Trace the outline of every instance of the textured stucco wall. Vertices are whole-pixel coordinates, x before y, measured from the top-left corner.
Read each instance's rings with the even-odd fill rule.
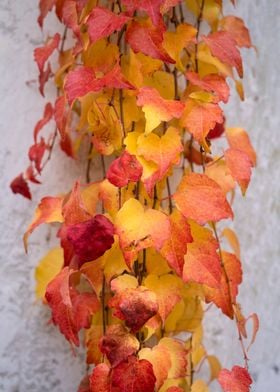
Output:
[[[58,152],[44,174],[44,185],[36,189],[32,203],[9,194],[8,183],[27,164],[26,151],[32,140],[32,128],[41,114],[44,102],[38,95],[36,84],[32,82],[37,76],[37,71],[32,59],[32,50],[42,42],[42,34],[36,26],[37,10],[37,0],[0,0],[0,83],[1,87],[0,114],[1,144],[0,165],[1,218],[0,247],[0,391],[11,392],[74,392],[85,369],[80,352],[74,358],[67,343],[57,330],[48,324],[49,312],[39,304],[35,303],[33,291],[34,284],[33,275],[34,267],[39,259],[54,240],[54,233],[43,227],[30,240],[30,255],[24,255],[21,239],[26,224],[30,219],[36,203],[42,195],[51,194],[69,189],[73,176],[82,176],[83,170],[75,163],[64,157]],[[227,111],[230,125],[241,125],[250,131],[253,142],[258,152],[259,162],[246,198],[236,197],[236,219],[234,225],[240,236],[244,269],[244,281],[239,298],[245,313],[258,312],[261,323],[261,329],[256,342],[251,351],[250,369],[255,380],[253,392],[278,392],[280,388],[280,309],[280,269],[278,260],[280,236],[279,222],[279,149],[278,144],[280,96],[278,63],[280,56],[279,36],[280,28],[280,2],[276,0],[240,0],[236,12],[245,19],[259,52],[257,56],[254,50],[244,52],[246,101],[241,105],[234,93]],[[218,311],[213,310],[207,314],[206,335],[209,347],[223,359],[224,365],[230,366],[235,363],[243,363],[234,326],[231,322],[220,316]],[[54,21],[48,19],[45,37]],[[27,88],[26,81],[32,81]]]

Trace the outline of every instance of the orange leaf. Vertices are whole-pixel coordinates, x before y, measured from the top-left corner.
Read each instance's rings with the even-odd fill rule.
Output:
[[[107,328],[106,333],[100,340],[99,345],[101,352],[106,355],[113,368],[121,362],[126,360],[129,356],[134,354],[138,351],[140,344],[136,337],[128,332],[120,323],[116,325],[112,325]]]
[[[235,17],[237,16],[228,15],[221,20],[220,23],[222,30],[229,32],[235,40],[237,44],[240,47],[244,47],[249,48],[253,45],[252,44],[249,31],[247,27],[245,26],[244,22],[241,18]]]
[[[219,374],[218,379],[218,381],[222,387],[224,392],[249,392],[250,388],[250,386],[253,382],[249,373],[247,369],[239,366],[234,366],[231,371],[226,369],[222,369]]]
[[[189,98],[188,98],[185,104],[185,108],[183,112],[182,116],[180,120],[180,124],[182,127],[186,127],[187,131],[191,133],[194,137],[200,144],[204,144],[207,150],[207,145],[205,145],[205,139],[208,135],[209,131],[215,127],[216,123],[223,123],[224,119],[223,117],[223,113],[220,107],[216,103],[203,102]]]
[[[214,181],[204,174],[191,173],[184,176],[175,193],[173,196],[178,208],[186,218],[192,219],[202,225],[210,221],[216,222],[222,219],[233,217],[233,213],[229,204],[227,201],[223,192],[219,185]]]
[[[156,89],[148,87],[144,87],[140,89],[137,99],[137,106],[143,106],[143,110],[145,114],[146,120],[146,128],[145,132],[148,134],[149,133],[160,124],[161,121],[169,121],[173,118],[180,118],[182,114],[184,109],[184,105],[182,102],[173,100],[167,100],[161,97],[159,93]]]
[[[197,86],[204,90],[209,92],[213,92],[216,96],[218,101],[222,100],[225,103],[227,103],[229,96],[230,91],[225,79],[223,76],[216,74],[210,74],[205,76],[201,79],[198,74],[194,72],[188,71],[186,74],[187,79],[195,86]]]
[[[178,276],[182,276],[184,261],[184,256],[187,251],[187,244],[193,241],[193,239],[191,234],[190,227],[185,217],[178,210],[174,210],[169,218],[170,224],[170,236],[165,242],[160,252],[163,257],[167,260],[169,266],[175,271]]]
[[[246,191],[250,181],[251,175],[251,169],[252,165],[251,161],[246,153],[237,149],[230,148],[224,152],[225,160],[228,167],[232,176],[238,183],[242,191],[243,195],[244,195]]]
[[[250,139],[247,133],[244,129],[240,128],[227,128],[226,131],[226,135],[229,145],[231,148],[239,150],[247,154],[252,163],[253,166],[257,165],[256,164],[256,154],[254,149],[250,141]]]
[[[203,39],[209,47],[212,55],[216,57],[221,61],[226,64],[236,68],[238,74],[242,79],[243,75],[243,69],[241,56],[239,51],[236,45],[236,41],[230,33],[226,31],[219,31],[202,37]]]
[[[92,218],[92,217],[87,211],[83,202],[80,189],[80,185],[78,181],[76,181],[70,194],[67,196],[62,209],[62,214],[66,225],[77,224],[83,222]]]
[[[232,305],[236,303],[236,299],[238,292],[238,286],[242,281],[242,271],[241,264],[239,260],[234,254],[222,251],[222,255],[223,265],[226,272],[222,273],[221,284],[219,289],[207,287],[205,285],[204,290],[206,302],[213,302],[221,309],[223,313],[232,318],[234,313]]]
[[[27,249],[27,241],[29,236],[33,231],[37,227],[43,223],[63,222],[62,209],[62,205],[63,197],[44,197],[41,201],[36,209],[34,218],[31,223],[28,227],[24,235],[24,239],[25,249]]]

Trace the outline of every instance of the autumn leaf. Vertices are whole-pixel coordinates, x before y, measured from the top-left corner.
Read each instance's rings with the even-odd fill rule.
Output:
[[[132,392],[154,392],[155,384],[156,380],[151,363],[144,359],[138,360],[135,356],[130,356],[127,360],[122,362],[113,369],[111,378],[112,382],[111,385],[113,390],[117,392],[123,392],[121,391]]]
[[[182,283],[180,279],[176,276],[169,274],[159,276],[161,277],[152,274],[147,276],[144,280],[144,286],[156,294],[157,301],[158,305],[158,314],[159,314],[163,324],[175,305],[181,300],[182,296],[181,291],[182,287]]]
[[[80,294],[70,286],[70,278],[73,272],[74,271],[66,267],[47,285],[45,297],[52,311],[52,319],[54,324],[58,326],[61,332],[66,338],[70,342],[78,346],[79,342],[78,333],[81,328],[88,328],[90,325],[90,315],[98,310],[99,306],[99,302],[95,294],[85,293]]]
[[[61,137],[63,140],[66,136],[68,123],[69,117],[69,113],[66,109],[66,104],[67,106],[65,95],[58,97],[55,102],[54,109],[54,118]]]
[[[110,369],[108,365],[104,363],[100,363],[102,364],[99,364],[95,367],[94,368],[90,377],[90,391],[93,392],[110,392],[110,380],[109,376],[110,372]]]
[[[242,270],[240,261],[234,254],[227,252],[223,251],[222,256],[223,266],[224,270],[221,277],[221,281],[220,288],[212,288],[205,286],[204,289],[205,299],[207,303],[214,302],[216,306],[220,308],[224,314],[233,319],[234,310],[233,309],[233,305],[236,304],[236,299],[238,292],[238,287],[242,280]]]
[[[129,154],[126,150],[119,158],[115,159],[108,169],[106,177],[112,184],[118,187],[123,187],[127,185],[130,181],[135,182],[139,180],[141,176],[143,171],[142,167],[137,160],[134,155]]]
[[[109,306],[114,308],[114,312],[113,315],[121,319],[126,321],[126,325],[131,329],[131,332],[135,332],[139,330],[146,322],[158,312],[158,305],[157,298],[156,294],[152,291],[144,287],[140,286],[136,288],[130,288],[123,291],[118,292],[114,297],[109,300]]]
[[[34,230],[37,227],[43,223],[63,222],[62,209],[62,197],[44,197],[41,201],[36,209],[34,218],[31,223],[28,227],[24,235],[24,241],[25,247],[27,250],[27,241],[29,236]]]
[[[39,174],[41,174],[42,167],[41,166],[42,160],[46,150],[48,146],[46,144],[43,138],[42,137],[39,143],[36,143],[29,148],[28,156],[30,161],[33,162],[36,169]]]
[[[54,51],[54,50],[58,48],[59,43],[60,39],[60,34],[56,33],[43,47],[36,48],[34,51],[34,59],[37,64],[40,73],[44,71],[44,67],[46,62]]]
[[[128,332],[121,324],[115,324],[117,325],[112,325],[107,328],[106,333],[100,340],[99,345],[101,352],[106,355],[113,368],[123,361],[124,361],[130,356],[134,354],[138,351],[140,344],[136,337]]]
[[[21,173],[16,177],[14,178],[10,184],[10,187],[13,193],[16,194],[20,194],[30,200],[32,199],[31,193],[29,188],[28,184],[23,175],[23,173]]]
[[[226,131],[226,135],[229,145],[232,149],[236,149],[241,151],[247,154],[253,166],[256,166],[256,153],[250,141],[248,134],[244,129],[240,128],[227,128]]]
[[[191,173],[184,176],[173,197],[178,208],[186,218],[192,219],[202,225],[210,221],[216,222],[222,219],[233,217],[233,213],[229,204],[227,201],[223,192],[219,185],[214,181],[204,174]]]
[[[48,13],[49,12],[51,11],[57,0],[40,0],[39,2],[39,6],[40,14],[37,20],[40,27],[41,27],[42,29],[44,20]]]
[[[92,217],[87,210],[83,200],[79,181],[76,181],[70,193],[64,198],[62,210],[62,214],[66,225],[71,225],[80,223],[87,220],[91,219]]]
[[[88,31],[91,43],[93,43],[102,38],[104,38],[110,35],[115,31],[119,31],[130,18],[122,14],[117,14],[103,7],[95,7],[92,11],[87,19],[86,23],[88,27]]]
[[[132,16],[136,10],[139,10],[144,11],[148,14],[152,21],[155,26],[159,25],[162,20],[161,12],[161,6],[163,2],[163,0],[122,0],[121,2],[125,5],[126,9],[130,16]]]
[[[227,369],[222,369],[219,374],[218,379],[219,382],[224,392],[249,392],[250,388],[250,386],[253,382],[251,377],[247,369],[239,366],[234,366],[231,371]]]
[[[160,250],[164,242],[169,237],[170,227],[168,217],[162,212],[152,209],[147,209],[145,210],[140,202],[134,199],[130,199],[123,204],[123,205],[116,215],[115,226],[116,234],[118,234],[120,241],[120,245],[124,253],[124,257],[129,267],[131,266],[131,262],[135,260],[139,251],[149,247],[153,247],[158,250]]]
[[[165,257],[167,261],[169,266],[175,271],[178,276],[182,276],[184,261],[184,256],[187,251],[187,244],[193,241],[191,233],[190,227],[185,217],[179,211],[175,209],[172,213],[169,218],[170,224],[170,236],[165,242],[163,246],[159,252]]]
[[[223,31],[226,31],[230,33],[235,40],[238,46],[241,47],[249,48],[253,45],[252,44],[249,31],[247,27],[245,26],[244,21],[240,18],[235,16],[229,15],[223,18],[220,22],[220,26]]]
[[[163,99],[156,89],[145,87],[141,88],[137,97],[137,105],[142,106],[144,111],[146,120],[146,124],[145,133],[148,134],[162,122],[160,121],[169,121],[173,118],[180,118],[182,114],[184,109],[184,105],[182,102],[173,100],[167,100]]]
[[[217,101],[222,101],[225,103],[227,103],[229,96],[230,91],[225,79],[223,76],[216,74],[211,74],[207,75],[202,78],[200,78],[198,74],[194,72],[190,71],[189,70],[186,74],[187,79],[189,80],[192,85],[199,87],[204,90],[215,94],[217,98]]]
[[[163,28],[157,28],[150,24],[149,21],[133,21],[129,26],[126,33],[126,40],[130,46],[132,50],[136,53],[142,53],[155,59],[158,59],[171,64],[176,63],[168,54],[164,49],[162,44],[163,42]]]
[[[164,178],[172,166],[178,164],[180,160],[180,154],[183,149],[180,136],[176,128],[170,127],[166,130],[164,135],[160,137],[152,132],[150,135],[141,134],[137,141],[137,153],[139,156],[143,156],[146,161],[155,163],[157,166],[157,170],[150,176],[146,177],[143,181],[148,194],[151,198],[155,184]]]
[[[75,224],[67,226],[67,238],[73,246],[75,254],[79,257],[79,261],[80,265],[85,262],[89,261],[94,260],[101,256],[109,249],[110,249],[114,242],[114,228],[112,223],[104,215],[98,214],[91,219],[80,223]]]
[[[248,186],[250,181],[251,175],[251,170],[252,164],[250,159],[246,153],[242,151],[235,149],[229,148],[224,153],[226,163],[232,176],[238,183],[241,189],[243,195],[245,195]]]
[[[188,132],[190,132],[199,143],[204,145],[206,150],[208,150],[208,146],[205,142],[205,139],[212,128],[214,128],[217,123],[223,123],[224,119],[222,110],[216,103],[204,102],[190,98],[188,98],[185,104],[185,108],[182,114],[180,121],[180,125],[186,128]]]
[[[34,136],[34,142],[37,143],[37,138],[39,133],[44,126],[52,119],[53,115],[53,108],[51,104],[51,103],[47,102],[44,109],[44,113],[42,119],[39,120],[35,126],[33,134]]]
[[[40,261],[35,270],[36,287],[35,291],[37,299],[44,299],[47,286],[50,281],[59,273],[63,266],[63,253],[62,249],[57,247],[50,250]]]
[[[207,36],[203,36],[202,38],[206,43],[209,47],[212,54],[214,56],[224,63],[236,68],[238,74],[242,79],[243,75],[243,69],[241,56],[239,51],[236,45],[236,41],[230,33],[226,31],[221,31],[212,33]]]

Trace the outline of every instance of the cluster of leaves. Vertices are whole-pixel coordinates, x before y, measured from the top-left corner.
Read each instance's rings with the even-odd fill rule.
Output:
[[[233,230],[224,226],[222,231],[216,227],[217,222],[233,218],[232,202],[236,185],[245,194],[257,158],[246,131],[240,128],[228,128],[221,105],[228,102],[230,91],[229,80],[243,100],[241,48],[252,47],[249,33],[242,20],[235,16],[223,16],[223,0],[40,0],[39,24],[42,28],[46,15],[54,9],[59,20],[66,27],[62,37],[58,32],[35,50],[34,57],[39,69],[39,90],[43,96],[45,83],[52,78],[57,88],[57,98],[54,104],[47,102],[42,117],[34,128],[34,142],[29,151],[30,166],[11,183],[13,192],[32,198],[28,183],[39,183],[38,178],[51,156],[55,143],[59,140],[61,148],[69,157],[76,158],[82,145],[88,144],[86,184],[76,181],[71,191],[65,195],[43,197],[24,237],[26,248],[29,234],[42,223],[59,223],[57,234],[61,246],[51,250],[41,261],[36,270],[37,294],[51,309],[53,322],[72,345],[78,346],[81,338],[86,346],[86,362],[95,367],[84,376],[79,388],[79,392],[153,392],[208,391],[210,382],[217,378],[224,392],[248,392],[252,382],[248,369],[248,349],[245,344],[247,320],[253,321],[252,345],[258,328],[258,317],[254,314],[245,318],[237,301],[238,289],[243,277],[238,240]],[[207,304],[213,304],[235,322],[244,357],[244,365],[222,370],[216,356],[209,355],[204,344],[202,323]],[[104,177],[91,180],[91,161],[100,158]],[[209,379],[204,381],[198,376],[203,363],[208,363]],[[54,119],[56,126],[54,132],[46,136],[46,125]],[[49,58],[56,55],[59,64],[54,70]],[[71,42],[67,44],[70,32]]]

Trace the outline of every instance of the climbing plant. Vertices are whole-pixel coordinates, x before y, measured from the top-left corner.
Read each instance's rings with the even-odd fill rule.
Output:
[[[39,69],[38,86],[43,97],[46,82],[55,83],[57,94],[55,101],[46,103],[43,115],[34,128],[34,142],[28,153],[30,163],[27,169],[11,182],[12,191],[31,199],[30,184],[40,184],[40,176],[58,144],[68,157],[87,161],[84,177],[74,180],[72,189],[63,195],[46,196],[42,199],[24,236],[26,249],[29,235],[42,223],[55,224],[59,246],[49,251],[36,268],[36,294],[50,309],[53,322],[73,347],[81,343],[85,346],[87,371],[78,388],[79,392],[152,392],[209,391],[213,380],[217,379],[222,389],[228,392],[247,392],[252,382],[248,367],[248,351],[255,338],[258,328],[258,315],[244,316],[237,300],[238,291],[242,278],[239,243],[229,221],[233,219],[233,197],[238,187],[244,196],[256,161],[256,155],[245,129],[228,127],[223,109],[230,98],[230,85],[243,101],[243,69],[240,48],[252,48],[249,32],[240,17],[223,14],[223,0],[40,0],[38,22],[42,30],[48,13],[54,11],[64,30],[47,37],[43,45],[34,50],[34,59]],[[207,350],[203,341],[203,314],[213,305],[234,322],[244,358],[230,369],[223,369],[218,359]],[[247,329],[248,319],[254,325],[249,336]],[[99,160],[101,169],[96,172],[96,164]]]

